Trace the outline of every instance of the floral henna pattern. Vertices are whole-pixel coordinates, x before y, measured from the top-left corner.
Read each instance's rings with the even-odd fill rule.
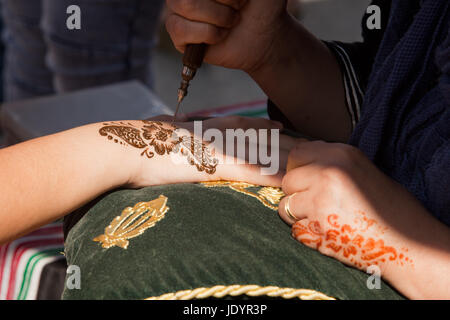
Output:
[[[142,128],[138,128],[130,123],[119,122],[117,123],[105,123],[103,127],[99,130],[100,136],[106,136],[109,140],[122,145],[128,145],[140,149],[144,149],[141,155],[149,158],[153,158],[155,153],[162,156],[173,152],[178,153],[187,158],[188,162],[192,165],[196,167],[199,172],[203,171],[209,174],[214,174],[219,161],[213,157],[211,151],[204,142],[191,136],[179,136],[177,133],[177,127],[169,124],[165,124],[155,121],[141,121],[145,124]]]
[[[354,220],[355,228],[347,224],[340,224],[338,215],[332,214],[327,217],[326,224],[324,230],[318,221],[305,222],[307,220],[298,221],[293,227],[292,231],[294,236],[298,241],[318,250],[325,248],[337,255],[341,255],[346,261],[359,268],[365,268],[371,265],[378,265],[389,261],[398,263],[403,266],[405,263],[413,264],[412,260],[405,255],[409,251],[405,248],[398,250],[391,246],[387,246],[381,238],[377,240],[371,237],[364,236],[369,229],[374,235],[379,236],[385,233],[386,229],[379,227],[375,220],[367,218],[364,213],[358,212],[359,215]]]
[[[107,136],[109,140],[113,140],[116,144],[117,143],[123,144],[123,142],[119,141],[115,136],[123,140],[123,141],[136,148],[146,148],[147,144],[143,140],[138,129],[129,126],[125,126],[121,124],[122,125],[107,125],[99,130],[100,136]]]
[[[322,246],[322,242],[323,234],[320,229],[320,224],[318,221],[314,221],[310,222],[306,225],[305,223],[299,223],[300,221],[293,225],[293,234],[296,239],[305,244],[318,250]]]
[[[219,161],[213,157],[210,150],[204,143],[199,140],[192,137],[185,137],[187,136],[181,138],[181,143],[176,145],[174,152],[180,152],[184,156],[186,156],[190,164],[196,166],[199,172],[204,171],[209,174],[214,174]]]
[[[143,132],[143,138],[149,141],[149,145],[153,146],[157,154],[162,155],[166,154],[170,154],[176,145],[180,143],[182,139],[177,137],[174,133],[177,128],[171,125],[168,129],[164,127],[163,123],[159,122],[154,122],[144,121],[145,125],[142,130]]]

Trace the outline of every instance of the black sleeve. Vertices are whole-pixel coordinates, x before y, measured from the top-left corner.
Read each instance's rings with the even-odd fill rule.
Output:
[[[373,0],[371,4],[379,6],[381,10],[381,29],[377,30],[378,29],[371,30],[367,28],[367,21],[370,15],[366,13],[364,14],[361,25],[363,42],[350,43],[334,42],[345,50],[359,78],[362,87],[365,88],[367,84],[375,58],[384,35],[389,19],[391,7],[391,0]]]
[[[347,108],[354,128],[360,118],[361,108],[365,91],[376,55],[388,23],[391,6],[391,0],[373,0],[371,4],[379,6],[381,10],[381,29],[368,30],[367,25],[367,19],[371,16],[366,13],[362,20],[362,32],[363,42],[345,43],[337,41],[332,41],[324,42],[335,57],[341,69],[345,92]],[[282,122],[288,129],[295,129],[289,121],[273,103],[269,100],[268,105],[268,113],[270,118]]]

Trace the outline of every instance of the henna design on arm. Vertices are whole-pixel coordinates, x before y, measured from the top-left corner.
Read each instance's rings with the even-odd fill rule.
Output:
[[[117,123],[105,123],[103,127],[99,130],[100,136],[106,136],[109,140],[122,145],[127,145],[139,149],[144,149],[140,156],[147,156],[149,159],[154,157],[155,153],[162,156],[172,153],[178,153],[186,158],[189,164],[196,167],[198,171],[210,174],[215,174],[218,163],[218,159],[214,158],[210,149],[204,142],[196,138],[192,134],[189,136],[178,136],[176,126],[156,121],[149,121],[143,120],[143,127],[139,128],[130,123],[119,122]]]
[[[219,160],[213,157],[210,150],[204,143],[193,137],[182,137],[180,144],[176,144],[176,152],[180,152],[183,156],[187,157],[189,163],[197,167],[200,172],[204,171],[209,174],[214,174]]]
[[[335,214],[328,215],[326,221],[324,230],[318,221],[312,221],[302,220],[294,224],[292,231],[294,237],[300,242],[318,250],[322,249],[340,257],[346,262],[359,268],[365,268],[371,265],[380,265],[389,262],[397,263],[402,266],[408,264],[413,266],[413,262],[410,258],[406,256],[408,249],[404,248],[399,249],[386,245],[383,239],[378,238],[385,234],[386,228],[381,228],[375,220],[367,218],[363,212],[358,212],[358,216],[354,220],[356,227],[354,228],[348,224],[339,224],[339,215]],[[371,231],[373,236],[366,236],[369,230]]]
[[[173,150],[175,146],[181,142],[181,138],[179,138],[174,134],[177,128],[171,124],[169,128],[165,128],[162,122],[157,122],[143,121],[146,125],[142,128],[143,134],[143,138],[149,141],[148,144],[154,147],[155,152],[160,155],[170,154]]]
[[[111,125],[103,127],[99,130],[100,135],[107,136],[109,140],[114,140],[114,142],[118,143],[118,139],[114,139],[114,136],[118,137],[130,145],[136,148],[144,148],[148,146],[143,140],[140,135],[140,131],[138,129],[130,127],[114,125]]]

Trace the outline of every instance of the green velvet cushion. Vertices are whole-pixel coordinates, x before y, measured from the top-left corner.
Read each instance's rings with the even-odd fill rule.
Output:
[[[366,284],[368,275],[355,269],[347,267],[340,263],[300,244],[291,237],[290,228],[279,217],[273,204],[279,195],[274,189],[244,186],[233,189],[225,185],[212,187],[200,184],[185,184],[145,188],[140,190],[123,190],[111,193],[100,201],[71,229],[65,242],[65,252],[68,265],[79,265],[81,273],[81,289],[65,289],[63,299],[142,299],[199,288],[209,288],[219,285],[253,285],[257,286],[315,290],[327,296],[339,299],[398,299],[403,298],[383,282],[380,289],[369,290]],[[136,214],[134,223],[125,235],[134,237],[114,242],[109,242],[110,248],[103,248],[108,245],[105,229],[127,207],[135,207],[137,203],[160,199],[156,204],[162,205],[166,197],[168,209],[159,211],[144,225],[146,210]],[[255,294],[264,297],[264,290]],[[246,296],[238,294],[235,298]],[[129,209],[130,214],[137,212]],[[132,221],[128,219],[122,225]]]

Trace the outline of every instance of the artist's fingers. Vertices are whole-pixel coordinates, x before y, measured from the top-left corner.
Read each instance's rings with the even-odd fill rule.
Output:
[[[246,139],[250,139],[251,135],[257,141],[257,145],[268,146],[272,148],[284,149],[289,151],[300,142],[305,140],[300,138],[295,138],[281,133],[282,123],[262,118],[255,118],[236,116],[229,116],[231,117],[212,118],[202,122],[202,130],[205,135],[202,137],[208,141],[213,141],[211,140],[215,133],[211,131],[208,133],[204,133],[208,130],[213,129],[219,130],[223,138],[222,142],[226,142],[225,138],[227,137],[227,129],[234,130],[230,134],[230,138],[235,138],[235,141],[239,141],[239,138],[245,136]],[[189,129],[193,130],[194,126],[190,126]],[[241,129],[242,131],[236,131],[236,129]],[[250,130],[255,130],[252,132],[248,131]],[[279,130],[277,132],[273,130]]]
[[[211,45],[217,44],[218,43],[225,39],[229,32],[228,29],[218,27],[211,24],[191,21],[173,13],[168,15],[166,22],[166,29],[170,35],[176,49],[183,53],[187,44],[194,44],[205,43]]]
[[[288,170],[292,170],[296,168],[309,165],[313,163],[316,163],[324,168],[339,169],[344,171],[353,169],[360,162],[363,155],[360,150],[350,145],[338,143],[329,143],[322,141],[304,141],[297,144],[291,151],[288,162]]]
[[[189,119],[188,115],[181,113],[179,113],[176,115],[175,122],[185,122],[189,121]]]
[[[287,196],[282,199],[279,205],[278,210],[280,216],[287,224],[291,225],[296,222],[303,219],[307,218],[310,208],[310,201],[308,201],[308,195],[307,191],[301,192],[291,194]]]
[[[289,155],[287,167],[288,170],[292,170],[299,167],[307,165],[317,160],[319,155],[318,154],[317,144],[322,142],[301,141],[295,145],[292,149]]]
[[[292,149],[299,143],[304,141],[306,139],[300,138],[296,138],[283,134],[281,134],[280,137],[280,148],[284,149],[288,151],[288,156],[289,156]],[[287,157],[286,162],[288,159]]]
[[[293,148],[302,141],[307,141],[304,139],[296,138],[280,133],[283,126],[280,122],[263,118],[256,118],[237,116],[229,116],[231,117],[215,118],[210,119],[204,122],[204,128],[216,128],[222,131],[226,134],[226,129],[241,129],[245,131],[244,134],[250,129],[255,129],[258,137],[258,143],[264,145],[270,146],[276,144],[274,147],[278,146],[281,149],[291,150]],[[274,130],[278,130],[278,138],[273,137]],[[261,131],[261,129],[265,129],[268,131]]]
[[[239,10],[243,8],[248,1],[246,0],[214,0],[217,2],[231,7],[235,9],[235,10]]]
[[[166,0],[168,8],[176,14],[188,20],[210,24],[222,28],[231,28],[239,21],[239,15],[238,11],[232,8],[231,3],[238,8],[238,1],[224,0],[219,1],[209,0]]]
[[[285,172],[283,171],[279,171],[275,174],[264,174],[263,168],[261,166],[253,164],[243,164],[237,165],[224,163],[226,164],[219,165],[217,169],[217,174],[214,178],[216,179],[232,181],[245,181],[249,183],[257,185],[277,187],[281,187],[282,178]]]
[[[264,170],[270,174],[274,174],[280,171],[285,171],[287,162],[288,150],[282,149],[276,149],[273,147],[264,145],[260,145],[257,143],[247,141],[244,143],[236,143],[229,145],[214,142],[209,143],[208,147],[214,152],[215,157],[219,158],[220,163],[240,165],[246,163],[259,165],[265,168],[270,168],[270,170]]]
[[[306,142],[308,140],[301,138],[295,138],[281,133],[281,129],[283,129],[283,124],[277,121],[263,118],[259,118],[239,116],[230,116],[226,117],[218,117],[209,119],[203,122],[203,126],[204,130],[214,128],[221,130],[226,134],[226,129],[241,129],[245,131],[251,129],[257,130],[258,138],[261,132],[258,130],[267,129],[267,140],[262,144],[271,145],[272,143],[271,134],[272,134],[271,130],[275,129],[279,129],[279,140],[275,142],[283,149],[287,149],[290,150],[302,142]],[[263,142],[259,141],[260,145]]]
[[[226,117],[222,117],[212,118],[208,120],[204,121],[203,126],[206,128],[215,128],[220,130],[233,129],[241,129],[245,130],[250,129],[282,129],[283,125],[279,122],[263,118],[259,118],[238,116],[228,116]]]
[[[278,134],[281,132],[282,124],[276,121],[260,118],[255,118],[236,116],[230,116],[228,117],[223,117],[213,118],[202,121],[193,121],[184,123],[182,127],[187,129],[198,135],[201,132],[197,132],[194,130],[201,130],[195,128],[201,128],[202,133],[204,134],[203,138],[210,142],[211,137],[216,137],[217,133],[222,137],[221,141],[227,137],[227,129],[234,130],[228,134],[236,137],[243,136],[247,134],[252,134],[258,139],[260,134],[266,138],[263,144],[267,144],[266,140],[270,142],[271,138],[272,130],[278,130]],[[292,139],[287,139],[283,136],[279,134],[282,145],[286,148],[291,148],[297,143]],[[260,129],[267,129],[263,132],[259,132]],[[249,133],[249,129],[255,130]],[[242,131],[235,131],[238,129]]]
[[[321,174],[321,167],[314,165],[311,165],[302,167],[287,171],[286,175],[283,178],[282,184],[282,188],[285,194],[289,195],[298,192],[303,192],[312,189],[316,183],[320,182]]]
[[[287,160],[289,152],[289,150],[281,148],[277,145],[248,144],[247,147],[247,154],[245,161],[251,161],[251,163],[256,163],[266,168],[272,168],[272,173],[273,170],[282,171],[286,171]],[[252,158],[248,155],[253,155],[256,159]],[[236,156],[237,158],[240,156]]]
[[[256,156],[258,165],[266,165],[275,166],[281,170],[286,170],[287,160],[291,148],[297,144],[300,140],[280,133],[281,124],[267,119],[249,118],[236,116],[234,117],[216,118],[205,121],[203,127],[205,130],[210,129],[215,129],[221,132],[205,131],[203,138],[207,141],[211,141],[213,146],[217,149],[219,153],[234,157],[238,160],[243,161],[254,161]],[[231,133],[227,132],[227,129],[233,129]],[[235,131],[240,128],[242,131]],[[220,133],[217,137],[214,135]]]

